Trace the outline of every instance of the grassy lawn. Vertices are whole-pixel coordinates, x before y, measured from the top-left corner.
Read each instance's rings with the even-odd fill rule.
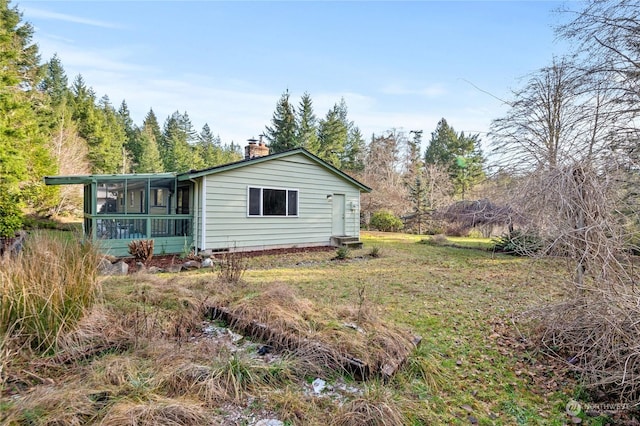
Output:
[[[123,419],[137,418],[142,425],[172,418],[176,424],[251,424],[261,418],[279,418],[289,424],[363,424],[363,411],[372,411],[372,418],[388,418],[387,424],[467,424],[496,425],[567,424],[565,405],[574,392],[575,384],[545,367],[547,360],[542,354],[529,352],[511,318],[561,297],[562,269],[556,261],[536,261],[455,247],[420,244],[421,236],[367,232],[362,235],[365,248],[351,252],[348,261],[334,261],[335,251],[251,257],[241,285],[219,283],[214,272],[197,271],[178,275],[138,275],[103,280],[104,302],[85,327],[98,333],[92,337],[88,331],[75,339],[123,343],[59,364],[60,358],[5,363],[5,383],[0,408],[8,413],[5,422],[28,423],[32,418],[72,425],[70,410],[82,413],[80,419],[89,423],[116,424]],[[422,336],[422,341],[405,365],[391,380],[356,381],[347,373],[308,369],[292,356],[284,356],[265,366],[257,362],[255,353],[262,343],[246,341],[243,352],[203,338],[203,315],[197,308],[207,301],[262,300],[272,288],[289,289],[277,294],[296,294],[295,310],[304,311],[305,327],[318,327],[325,312],[364,313],[382,323]],[[310,388],[314,378],[322,378],[336,390],[316,396]],[[485,240],[454,240],[456,244],[483,247]],[[368,256],[374,247],[379,248],[379,257]]]
[[[361,262],[355,261],[337,265],[327,262],[313,266],[252,270],[247,273],[246,280],[254,285],[266,286],[284,282],[319,303],[333,305],[357,304],[359,291],[362,287],[368,302],[387,321],[407,327],[424,338],[418,353],[434,362],[436,388],[428,388],[417,380],[394,390],[398,398],[417,399],[430,409],[432,422],[468,424],[470,414],[483,424],[563,424],[567,419],[564,410],[567,396],[560,392],[548,394],[542,388],[536,390],[530,374],[523,374],[523,363],[545,362],[543,358],[536,360],[525,354],[501,345],[500,333],[511,328],[511,317],[532,308],[560,298],[559,284],[564,278],[557,272],[559,268],[551,261],[538,261],[452,247],[436,247],[419,243],[422,237],[413,235],[367,232],[362,235],[365,253],[375,246],[380,247],[382,257]],[[488,240],[477,239],[447,238],[454,243],[481,248]]]

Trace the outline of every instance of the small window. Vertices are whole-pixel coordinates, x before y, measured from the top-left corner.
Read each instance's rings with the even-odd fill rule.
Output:
[[[133,208],[135,205],[135,195],[134,191],[130,191],[130,200],[129,207]]]
[[[249,188],[249,216],[261,216],[261,188]]]
[[[298,191],[288,191],[287,196],[288,196],[287,207],[287,215],[290,216],[297,216],[298,214]]]
[[[248,212],[249,216],[298,216],[298,190],[263,188],[254,188],[250,187],[248,191]]]
[[[156,207],[160,206],[164,206],[164,190],[160,188],[158,188],[152,190],[152,206]]]

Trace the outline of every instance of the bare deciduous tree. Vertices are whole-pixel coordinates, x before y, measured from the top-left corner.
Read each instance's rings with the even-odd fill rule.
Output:
[[[590,80],[567,59],[554,60],[552,64],[531,75],[525,87],[514,92],[514,100],[509,103],[510,108],[505,117],[493,120],[492,127],[493,152],[497,154],[502,165],[508,164],[511,168],[522,171],[530,171],[541,168],[554,168],[560,165],[593,157],[601,152],[605,142],[600,136],[612,118],[608,111],[612,101],[602,86],[595,85],[589,86]],[[588,86],[595,90],[587,90]]]
[[[527,218],[526,224],[547,243],[542,253],[559,255],[566,260],[568,279],[562,284],[568,298],[556,306],[548,306],[537,312],[541,330],[540,343],[569,362],[571,367],[582,373],[587,386],[623,401],[635,400],[640,390],[640,345],[636,339],[640,329],[640,311],[635,283],[638,278],[629,255],[632,214],[638,207],[629,204],[623,185],[637,174],[633,153],[637,151],[637,132],[635,123],[640,99],[640,5],[631,1],[591,0],[573,21],[560,29],[560,35],[579,41],[578,61],[557,61],[533,75],[523,90],[518,91],[507,116],[493,123],[494,145],[506,159],[517,163],[515,168],[527,172],[510,203]]]
[[[384,208],[399,216],[408,211],[408,193],[401,174],[401,153],[406,139],[402,133],[392,130],[380,136],[373,136],[368,148],[367,156],[362,174],[358,176],[362,181],[373,189],[372,193],[362,195],[362,212],[365,216],[367,222],[372,213]]]
[[[86,142],[78,134],[74,126],[63,114],[60,119],[59,124],[50,141],[50,148],[57,165],[58,175],[77,175],[88,174],[90,170],[88,159],[88,148]],[[65,185],[60,187],[59,192],[59,197],[55,206],[53,206],[52,214],[59,214],[62,212],[72,210],[82,205],[82,198],[83,190],[81,186],[75,185]]]

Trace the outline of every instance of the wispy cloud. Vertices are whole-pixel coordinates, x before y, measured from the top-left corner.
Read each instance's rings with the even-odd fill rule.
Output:
[[[95,20],[72,15],[49,11],[42,9],[25,6],[26,7],[22,7],[22,11],[27,18],[35,18],[76,23],[91,26],[105,28],[113,28],[111,29],[119,28],[119,25],[103,21]]]

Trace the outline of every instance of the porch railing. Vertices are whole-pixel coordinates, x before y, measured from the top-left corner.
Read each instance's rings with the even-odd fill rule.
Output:
[[[98,216],[85,216],[85,233],[94,239],[105,240],[118,240],[149,239],[167,237],[191,237],[193,232],[193,216],[187,214],[175,215],[108,215],[102,214]]]

